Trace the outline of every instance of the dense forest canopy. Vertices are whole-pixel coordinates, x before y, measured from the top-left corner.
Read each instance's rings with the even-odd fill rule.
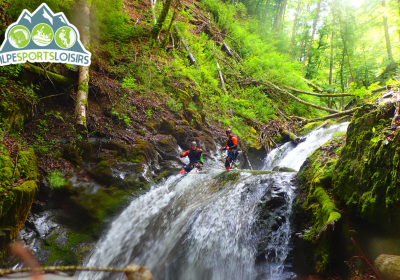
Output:
[[[154,92],[170,110],[189,112],[194,118],[201,119],[205,109],[208,120],[217,122],[222,126],[233,126],[236,133],[248,137],[252,131],[251,127],[258,129],[264,123],[276,118],[290,119],[294,116],[311,119],[325,115],[325,111],[335,113],[357,106],[373,98],[373,90],[396,82],[400,43],[400,5],[397,1],[293,0],[260,0],[226,1],[204,0],[200,2],[172,0],[158,1],[153,0],[145,1],[112,0],[98,1],[68,1],[53,0],[45,1],[54,12],[63,11],[71,22],[79,26],[80,22],[76,12],[83,6],[90,7],[90,42],[88,46],[93,55],[91,71],[100,71],[119,83],[117,102],[112,102],[114,112],[129,125],[134,111],[139,108],[125,101],[133,94],[145,95]],[[15,21],[23,9],[34,11],[42,1],[2,1],[1,31],[3,38],[8,25]],[[20,64],[0,68],[3,75],[9,77],[18,76]],[[25,91],[33,91],[29,98],[40,99],[34,85],[23,84]],[[144,108],[149,119],[158,108]],[[323,96],[309,95],[311,91],[322,92]],[[349,96],[329,95],[348,92]],[[4,85],[13,79],[2,79]],[[54,72],[62,74],[56,66]],[[89,81],[89,98],[92,85]]]

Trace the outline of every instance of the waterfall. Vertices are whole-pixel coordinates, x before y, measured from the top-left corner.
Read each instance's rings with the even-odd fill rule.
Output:
[[[155,280],[164,279],[210,279],[215,280],[230,279],[234,280],[261,279],[295,279],[285,262],[290,251],[290,237],[291,233],[290,218],[295,187],[292,182],[295,173],[236,170],[226,173],[217,162],[211,161],[206,164],[206,170],[197,173],[191,172],[185,176],[174,175],[133,201],[111,225],[109,230],[100,240],[89,257],[85,260],[84,265],[102,267],[124,267],[131,263],[149,266]],[[347,124],[343,124],[313,132],[307,136],[307,140],[296,147],[286,144],[272,151],[266,160],[265,169],[271,169],[275,166],[280,165],[298,169],[307,156],[322,143],[331,138],[335,131],[345,131]],[[83,272],[78,274],[79,280],[125,279],[125,275],[96,272]]]

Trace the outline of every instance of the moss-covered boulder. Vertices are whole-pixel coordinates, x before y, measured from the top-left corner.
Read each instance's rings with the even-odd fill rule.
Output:
[[[337,251],[333,246],[332,234],[337,223],[341,218],[341,213],[336,205],[335,199],[332,195],[332,180],[338,155],[336,151],[340,146],[344,144],[343,136],[333,139],[319,148],[310,155],[305,162],[297,175],[297,181],[300,187],[298,196],[294,206],[295,211],[294,220],[296,230],[301,232],[300,237],[295,237],[295,253],[294,266],[295,270],[300,276],[310,274],[316,274],[323,275],[329,270],[335,249]]]
[[[38,169],[37,160],[35,155],[33,149],[24,149],[19,151],[15,157],[17,162],[16,167],[9,152],[4,144],[0,142],[0,256],[2,257],[8,244],[15,238],[25,222],[38,191],[38,187],[37,183],[38,177]],[[19,179],[24,179],[22,183],[17,184]]]
[[[354,217],[358,217],[372,225],[393,232],[400,233],[400,193],[400,155],[399,151],[400,143],[400,129],[393,133],[390,129],[393,109],[380,108],[370,112],[363,109],[357,111],[349,125],[346,143],[342,150],[333,175],[333,187],[342,207],[346,208],[348,214]]]
[[[9,189],[6,195],[2,194],[0,201],[0,251],[3,253],[9,243],[15,238],[25,222],[35,198],[38,191],[38,187],[36,182],[32,180],[25,182],[19,186]]]

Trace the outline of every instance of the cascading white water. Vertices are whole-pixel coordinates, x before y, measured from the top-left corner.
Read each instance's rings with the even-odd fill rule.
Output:
[[[274,149],[268,156],[265,162],[264,170],[272,170],[274,166],[279,166],[292,168],[298,171],[305,160],[314,151],[320,146],[332,138],[334,133],[339,132],[346,132],[349,122],[339,124],[330,126],[326,128],[322,128],[314,131],[308,134],[305,141],[295,146],[292,142],[288,142],[283,145],[277,149]]]
[[[149,266],[155,279],[211,279],[215,280],[230,279],[244,280],[258,279],[281,280],[293,277],[290,273],[285,274],[284,262],[290,250],[289,242],[291,233],[290,222],[294,192],[293,179],[294,173],[235,171],[228,173],[219,168],[195,173],[191,172],[185,178],[180,175],[171,176],[163,183],[133,201],[127,209],[112,223],[109,231],[99,242],[84,264],[88,266],[109,267],[124,267],[131,263]],[[288,148],[286,153],[278,153],[274,150],[270,155],[268,169],[281,164],[285,158],[296,158],[301,164],[308,155],[309,149],[305,152],[300,143],[296,148]],[[124,279],[123,275],[94,272],[79,273],[79,280]],[[306,142],[315,148],[315,142],[323,137],[316,132],[312,132]],[[346,125],[341,125],[322,134],[327,141],[334,132],[343,130]],[[287,167],[298,166],[293,164]]]

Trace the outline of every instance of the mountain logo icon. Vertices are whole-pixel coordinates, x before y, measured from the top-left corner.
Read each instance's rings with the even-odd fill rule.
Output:
[[[80,35],[78,29],[68,21],[64,13],[59,13],[55,14],[44,2],[31,14],[28,10],[24,9],[17,21],[9,26],[6,31],[5,39],[0,48],[0,66],[29,62],[42,62],[65,63],[86,66],[90,66],[91,53],[85,49],[80,40]]]

